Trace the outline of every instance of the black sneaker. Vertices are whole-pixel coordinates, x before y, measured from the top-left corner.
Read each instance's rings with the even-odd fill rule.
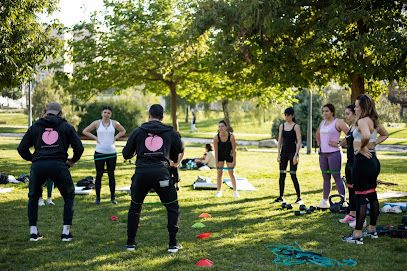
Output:
[[[113,204],[117,204],[119,203],[115,200],[117,199],[111,199],[111,203]]]
[[[177,242],[176,245],[169,245],[168,250],[169,253],[174,253],[178,252],[178,250],[183,248],[181,244]]]
[[[95,200],[95,204],[100,204],[100,198],[98,198]]]
[[[136,245],[135,241],[127,241],[127,246],[126,244],[127,251],[134,251],[136,246]]]
[[[363,238],[362,236],[358,237],[355,237],[352,232],[352,234],[349,236],[343,237],[342,240],[346,242],[358,244],[363,244]]]
[[[299,199],[298,197],[295,203],[296,204],[301,204],[299,205],[303,204],[304,204],[304,203],[301,197]]]
[[[367,230],[366,230],[362,232],[362,236],[365,237],[369,237],[373,239],[377,239],[378,237],[377,231],[370,232]]]
[[[62,241],[67,241],[65,242],[70,241],[75,237],[72,235],[71,234],[71,233],[67,234],[62,234],[61,237]]]
[[[282,197],[279,197],[273,201],[277,203],[280,202],[284,202],[284,199]]]
[[[30,241],[37,241],[43,238],[43,234],[42,236],[38,231],[37,234],[30,234]]]

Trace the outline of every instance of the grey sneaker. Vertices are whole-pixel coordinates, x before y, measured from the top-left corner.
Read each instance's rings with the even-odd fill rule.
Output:
[[[367,230],[366,230],[362,232],[362,236],[365,237],[369,237],[373,239],[377,239],[378,237],[377,231],[370,232]]]
[[[95,200],[95,204],[100,204],[100,198],[98,198]]]
[[[349,236],[343,237],[342,240],[346,242],[358,244],[363,244],[363,238],[362,236],[358,237],[355,237],[352,232],[352,234]]]
[[[111,203],[113,204],[117,204],[119,203],[115,200],[117,199],[111,199]]]
[[[63,234],[61,235],[61,239],[63,242],[67,242],[72,241],[73,237],[73,236],[69,231],[69,234]]]

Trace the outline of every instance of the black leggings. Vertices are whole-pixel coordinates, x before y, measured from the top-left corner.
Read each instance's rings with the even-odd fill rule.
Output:
[[[379,214],[379,203],[377,198],[377,194],[378,193],[374,192],[373,193],[363,194],[355,194],[356,208],[356,225],[355,229],[358,230],[362,230],[364,221],[365,221],[367,210],[367,200],[369,201],[370,205],[370,221],[369,225],[376,226],[376,224]]]
[[[356,211],[355,192],[355,191],[353,187],[352,176],[352,172],[353,162],[352,160],[348,160],[345,169],[345,174],[347,186],[348,186],[349,200],[350,211]]]
[[[280,169],[280,177],[279,181],[280,193],[280,197],[283,197],[284,193],[285,186],[286,170],[288,163],[289,160],[290,162],[290,172],[289,172],[295,188],[297,196],[297,199],[301,197],[300,185],[297,178],[296,173],[298,164],[294,165],[293,160],[295,153],[288,153],[282,152],[281,154]]]
[[[115,155],[117,154],[103,154],[96,152],[94,158],[99,160],[95,160],[96,174],[95,186],[96,192],[96,198],[100,198],[101,183],[102,177],[105,171],[104,166],[106,163],[106,169],[109,179],[109,186],[111,195],[111,199],[115,199],[115,180],[114,169],[115,171],[117,157],[110,157]],[[111,158],[101,159],[102,158],[106,158],[104,157],[109,157]]]

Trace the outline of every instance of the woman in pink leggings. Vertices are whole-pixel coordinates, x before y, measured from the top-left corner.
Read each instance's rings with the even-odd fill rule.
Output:
[[[331,190],[331,175],[334,178],[338,192],[342,195],[346,196],[346,191],[344,183],[341,178],[340,173],[342,162],[342,153],[339,144],[339,140],[341,132],[348,133],[349,128],[343,120],[335,118],[335,107],[331,104],[327,104],[323,106],[323,117],[324,119],[321,123],[317,131],[316,136],[317,143],[320,148],[320,155],[319,160],[323,178],[324,179],[323,186],[323,199],[316,207],[323,208],[329,208],[330,206],[328,200]]]

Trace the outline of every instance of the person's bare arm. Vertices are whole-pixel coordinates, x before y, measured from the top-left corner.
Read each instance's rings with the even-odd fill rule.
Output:
[[[299,152],[301,148],[302,144],[301,132],[299,124],[294,127],[294,130],[296,133],[297,142],[296,147],[296,152],[294,156],[293,161],[294,165],[298,163],[299,161]]]
[[[93,139],[97,141],[98,141],[97,136],[96,136],[89,132],[98,128],[99,122],[98,120],[97,120],[93,122],[82,131],[83,135],[87,136],[88,138]]]
[[[379,135],[379,136],[376,141],[376,145],[381,143],[385,141],[389,136],[389,134],[387,130],[381,125],[380,124],[378,128],[377,127],[377,131]]]
[[[280,163],[281,161],[281,156],[282,140],[282,134],[283,124],[280,124],[279,129],[278,145],[278,151],[277,162]]]
[[[122,125],[117,121],[113,121],[114,127],[115,129],[119,131],[119,132],[114,138],[115,142],[117,140],[124,135],[125,135],[126,131]]]

